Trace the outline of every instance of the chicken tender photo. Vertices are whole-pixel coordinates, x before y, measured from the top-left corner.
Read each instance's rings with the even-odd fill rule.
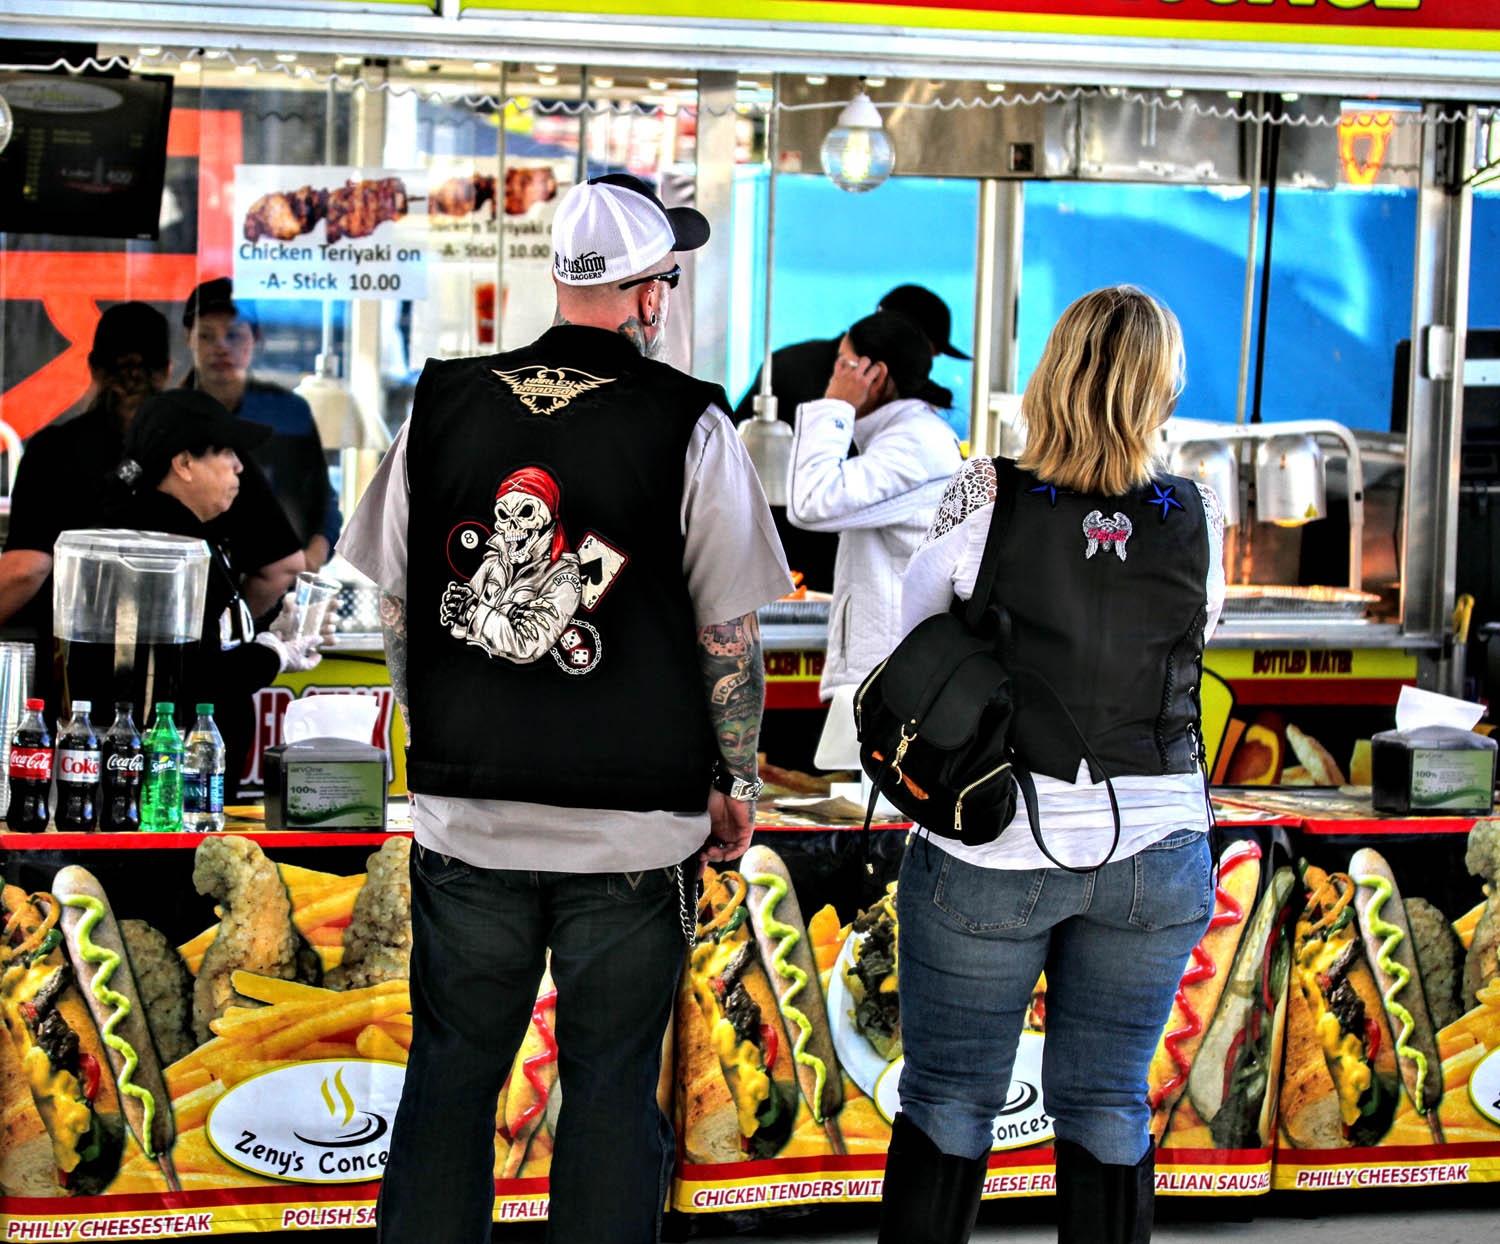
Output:
[[[386,981],[408,979],[412,944],[410,866],[411,839],[396,837],[387,840],[367,861],[367,878],[355,901],[351,919],[343,936],[344,954],[341,964],[329,972],[325,982],[330,989],[344,990],[379,984]]]
[[[320,961],[292,922],[292,903],[281,874],[253,840],[237,836],[214,836],[207,838],[197,847],[192,881],[198,893],[214,898],[224,911],[216,937],[205,953],[194,987],[193,1030],[200,1044],[214,1035],[210,1024],[232,1006],[255,1006],[254,1002],[239,995],[233,986],[232,974],[239,969],[263,976],[316,984],[322,978]]]

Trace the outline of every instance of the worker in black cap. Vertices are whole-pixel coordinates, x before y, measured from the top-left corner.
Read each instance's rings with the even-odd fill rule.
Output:
[[[0,635],[37,644],[35,687],[54,712],[57,662],[53,636],[51,577],[54,545],[60,532],[102,525],[106,481],[121,458],[127,431],[143,404],[166,389],[171,369],[168,320],[157,309],[143,302],[127,302],[106,307],[99,320],[88,357],[93,387],[87,407],[79,414],[42,429],[31,438],[15,478],[5,550],[0,559]],[[272,610],[303,565],[300,547],[258,468],[250,467],[235,505],[218,523],[235,544],[242,566],[253,567],[241,589],[258,615]]]
[[[201,636],[195,651],[186,652],[181,683],[175,690],[180,728],[190,728],[194,703],[211,702],[226,746],[226,797],[233,799],[254,732],[253,695],[284,671],[305,671],[317,665],[323,635],[297,636],[291,621],[290,593],[269,629],[258,631],[241,589],[249,568],[241,564],[221,522],[239,495],[246,462],[272,434],[268,426],[234,418],[218,401],[199,391],[177,389],[165,392],[145,403],[126,433],[122,454],[111,476],[104,518],[108,525],[203,539],[211,552]],[[113,700],[112,669],[77,668],[70,657],[70,689],[75,697],[93,692],[94,703]]]
[[[798,342],[773,351],[771,371],[772,391],[778,402],[778,418],[793,425],[800,404],[823,398],[839,353],[842,334],[830,339]],[[921,329],[935,360],[940,354],[966,361],[971,357],[951,343],[952,316],[946,303],[932,291],[917,284],[903,284],[889,291],[877,304],[877,312],[889,311],[903,315]],[[805,587],[826,592],[832,590],[834,561],[838,536],[801,530],[787,522],[784,506],[771,508],[790,566],[802,574]],[[762,379],[760,370],[734,412],[738,424],[754,415],[753,400],[760,391]]]
[[[198,284],[184,305],[183,322],[195,362],[183,385],[207,392],[238,417],[270,426],[272,435],[254,451],[254,459],[267,478],[304,551],[307,568],[316,571],[326,562],[341,530],[342,518],[329,480],[323,446],[310,407],[304,398],[282,387],[250,376],[250,364],[261,333],[252,303],[235,300],[232,281],[218,277]]]

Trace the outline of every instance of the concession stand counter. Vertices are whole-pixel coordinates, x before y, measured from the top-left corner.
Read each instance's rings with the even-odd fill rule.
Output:
[[[73,399],[95,312],[67,291],[96,281],[87,298],[172,300],[240,260],[239,190],[288,191],[312,177],[427,179],[425,260],[349,278],[322,317],[316,388],[352,394],[359,418],[318,417],[352,502],[411,396],[389,365],[394,346],[476,354],[530,333],[527,311],[546,301],[548,202],[592,163],[647,167],[625,118],[650,117],[663,191],[692,196],[736,258],[688,273],[679,357],[699,375],[727,382],[738,307],[765,281],[737,210],[736,164],[758,157],[767,115],[776,117],[775,171],[806,171],[839,106],[863,84],[897,145],[897,172],[979,182],[970,450],[1013,448],[1024,182],[1115,181],[1253,188],[1245,299],[1226,302],[1247,377],[1262,184],[1339,185],[1355,174],[1415,192],[1414,298],[1399,432],[1310,427],[1298,435],[1330,459],[1316,524],[1279,528],[1257,461],[1278,427],[1243,383],[1234,422],[1172,424],[1167,447],[1179,472],[1207,477],[1223,440],[1243,518],[1226,544],[1232,600],[1205,659],[1204,709],[1219,820],[1228,834],[1210,934],[1194,956],[1152,1070],[1161,1193],[1242,1197],[1275,1189],[1443,1184],[1500,1179],[1500,846],[1488,819],[1377,817],[1359,783],[1371,733],[1387,726],[1400,686],[1462,687],[1453,620],[1472,182],[1500,152],[1492,112],[1500,90],[1500,22],[1483,0],[1420,6],[1149,0],[993,0],[982,7],[683,0],[667,20],[633,0],[242,0],[237,5],[9,0],[0,27],[9,40],[69,40],[72,65],[94,49],[203,93],[175,119],[168,151],[201,161],[194,234],[180,254],[133,243],[105,256],[8,248],[0,257],[7,297],[41,303],[70,346],[6,399],[0,416],[27,434]],[[346,570],[336,639],[319,668],[261,692],[250,786],[293,698],[342,690],[379,699],[373,738],[395,761],[385,833],[271,833],[247,805],[221,835],[0,835],[8,913],[28,895],[45,922],[49,895],[86,868],[127,928],[121,975],[136,978],[171,1127],[133,1126],[110,1068],[72,1082],[95,1101],[98,1131],[55,1128],[58,1085],[29,1048],[13,986],[56,952],[8,918],[0,1048],[0,1221],[6,1238],[148,1238],[369,1225],[412,1031],[401,962],[408,843],[402,731],[380,649],[376,589]],[[879,996],[893,927],[882,905],[910,827],[879,826],[868,844],[833,808],[776,798],[757,837],[783,859],[793,884],[780,916],[814,951],[808,997],[827,1019],[839,1108],[815,1110],[769,1055],[783,1114],[774,1129],[737,1097],[707,982],[734,948],[749,878],[712,874],[664,1056],[659,1098],[680,1139],[671,1209],[704,1213],[878,1198],[900,1061]],[[1378,1101],[1349,1096],[1339,1057],[1312,1037],[1300,922],[1324,869],[1328,894],[1352,903],[1375,846],[1410,905],[1430,908],[1414,937],[1426,999],[1443,1018],[1430,1087],[1411,1088],[1388,1056],[1407,1036],[1371,1004],[1365,1046],[1385,1044]],[[555,995],[544,981],[496,1116],[496,1221],[543,1219],[557,1102]],[[1051,1192],[1051,1125],[1037,1080],[1046,1027],[1045,981],[1039,981],[991,1162],[988,1197]],[[778,602],[762,615],[770,716],[815,723],[827,620],[815,598]],[[484,158],[450,141],[431,94],[537,146]],[[255,135],[301,125],[326,102],[326,124],[296,159]],[[254,962],[246,948],[268,931],[288,934],[286,961]],[[504,206],[487,236],[475,206],[486,196]],[[275,90],[263,106],[207,89]],[[550,143],[571,126],[573,157]]]

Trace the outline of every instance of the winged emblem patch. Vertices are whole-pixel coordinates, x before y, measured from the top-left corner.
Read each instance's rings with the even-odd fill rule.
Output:
[[[495,374],[506,384],[523,404],[534,413],[545,415],[553,414],[569,405],[579,395],[613,382],[614,378],[602,378],[571,368],[536,365],[509,371],[495,370]]]

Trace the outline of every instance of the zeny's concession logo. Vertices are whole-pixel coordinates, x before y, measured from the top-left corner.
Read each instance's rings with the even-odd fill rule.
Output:
[[[313,1183],[367,1182],[382,1177],[389,1153],[389,1132],[400,1096],[404,1070],[400,1064],[342,1059],[306,1063],[275,1069],[240,1083],[218,1099],[205,1125],[210,1142],[226,1160],[253,1173],[292,1182]]]
[[[1027,1148],[1044,1144],[1054,1138],[1053,1119],[1046,1111],[1040,1086],[1045,1037],[1040,1033],[1024,1031],[1020,1035],[1005,1103],[994,1122],[993,1151]],[[904,1058],[897,1058],[880,1076],[876,1083],[874,1098],[878,1109],[888,1121],[893,1120],[899,1108],[898,1086]]]

